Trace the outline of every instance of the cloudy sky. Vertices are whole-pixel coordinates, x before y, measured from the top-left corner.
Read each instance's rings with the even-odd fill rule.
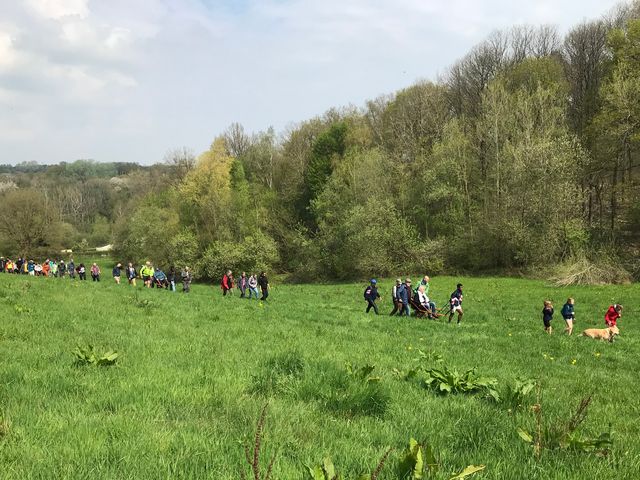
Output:
[[[133,161],[147,164],[160,161],[169,149],[186,146],[200,153],[230,122],[241,122],[249,131],[261,130],[273,125],[277,130],[324,112],[332,106],[363,105],[365,100],[400,89],[421,78],[433,79],[492,31],[516,24],[554,24],[562,31],[583,20],[598,17],[615,5],[617,0],[230,0],[0,0],[0,164],[33,161],[48,164],[88,157],[100,161]]]

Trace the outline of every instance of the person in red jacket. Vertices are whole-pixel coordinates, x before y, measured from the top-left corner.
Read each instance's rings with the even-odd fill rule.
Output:
[[[621,318],[621,313],[623,308],[622,305],[616,304],[611,305],[605,315],[605,322],[608,327],[612,327],[617,325],[617,319]]]
[[[228,292],[230,292],[231,288],[233,288],[233,282],[232,271],[228,270],[222,278],[221,287],[221,288],[223,292],[223,296],[226,296]]]

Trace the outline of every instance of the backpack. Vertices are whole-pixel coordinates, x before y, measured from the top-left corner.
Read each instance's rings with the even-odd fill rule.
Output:
[[[365,300],[369,299],[369,298],[371,294],[371,286],[367,286],[365,289],[364,294],[364,298]]]

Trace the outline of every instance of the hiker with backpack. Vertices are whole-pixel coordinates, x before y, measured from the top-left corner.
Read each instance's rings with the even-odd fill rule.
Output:
[[[379,314],[376,303],[375,303],[380,296],[377,289],[377,283],[376,279],[371,279],[370,284],[365,289],[364,294],[364,298],[367,302],[366,314],[373,308],[376,315]]]

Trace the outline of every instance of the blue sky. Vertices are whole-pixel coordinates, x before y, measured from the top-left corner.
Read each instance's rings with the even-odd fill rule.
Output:
[[[494,30],[518,24],[553,24],[563,32],[581,21],[601,16],[618,3],[614,0],[446,0],[238,0],[20,0],[0,2],[0,164],[33,161],[48,164],[88,157],[100,161],[133,161],[148,164],[161,161],[168,150],[185,146],[199,153],[232,122],[240,122],[251,132],[274,126],[280,132],[297,122],[319,115],[332,106],[363,105],[366,100],[404,88],[419,79],[436,79],[457,59]]]

